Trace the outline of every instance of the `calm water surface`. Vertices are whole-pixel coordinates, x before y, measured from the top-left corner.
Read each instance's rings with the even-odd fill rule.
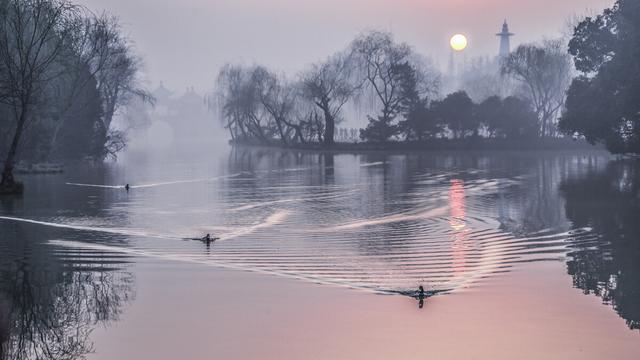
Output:
[[[253,273],[263,279],[288,279],[312,286],[314,290],[343,288],[349,292],[408,299],[420,284],[439,301],[470,299],[497,282],[518,278],[520,284],[537,279],[566,279],[585,296],[598,299],[598,306],[566,313],[566,318],[585,316],[593,309],[607,308],[606,317],[624,320],[624,336],[634,341],[619,346],[639,345],[640,334],[640,162],[615,160],[603,153],[578,154],[574,153],[454,153],[338,155],[267,150],[220,148],[208,155],[182,158],[168,154],[128,154],[117,164],[74,168],[59,176],[25,176],[27,191],[23,198],[0,198],[0,339],[6,359],[76,359],[105,351],[94,338],[110,338],[109,347],[117,347],[118,323],[125,323],[138,302],[158,317],[169,310],[145,288],[160,289],[178,272],[192,274],[179,280],[188,291],[219,286],[201,282],[201,272],[224,275],[226,285]],[[251,295],[285,307],[290,294]],[[188,239],[208,233],[221,238],[210,246]],[[260,333],[244,340],[243,347],[262,341]],[[225,302],[233,314],[233,292],[226,291]],[[565,316],[535,308],[537,314],[556,318]],[[534,264],[548,264],[553,271],[541,273]],[[536,298],[538,289],[524,290],[525,298]],[[208,328],[223,328],[229,324],[214,323]],[[136,358],[144,357],[142,340]],[[128,193],[122,187],[126,182],[133,186]],[[415,301],[411,311],[422,312]]]

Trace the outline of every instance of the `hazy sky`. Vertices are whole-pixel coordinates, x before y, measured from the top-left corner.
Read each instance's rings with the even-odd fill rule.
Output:
[[[423,54],[432,56],[444,68],[447,60],[449,36],[458,32],[466,34],[470,41],[467,56],[497,54],[499,41],[494,34],[500,30],[503,19],[507,18],[512,32],[516,33],[512,45],[558,35],[565,29],[568,19],[592,11],[598,11],[613,4],[613,0],[336,0],[78,0],[96,12],[106,10],[120,17],[130,37],[134,40],[138,53],[144,57],[150,86],[155,87],[161,80],[168,87],[180,92],[192,85],[200,91],[211,88],[218,68],[226,62],[262,63],[276,70],[295,74],[308,64],[322,59],[347,45],[356,34],[368,29],[391,30],[399,40],[406,41]]]

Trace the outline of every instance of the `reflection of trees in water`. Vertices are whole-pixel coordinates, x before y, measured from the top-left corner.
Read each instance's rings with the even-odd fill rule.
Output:
[[[487,178],[498,179],[505,178],[517,180],[510,186],[506,185],[495,192],[483,196],[486,204],[495,205],[496,212],[495,216],[500,223],[500,228],[506,232],[521,235],[528,235],[542,231],[549,232],[562,232],[569,229],[564,212],[564,200],[558,193],[559,186],[567,177],[574,176],[599,167],[609,161],[608,156],[598,153],[585,154],[567,153],[540,153],[532,152],[499,157],[495,156],[490,158],[490,166],[486,169],[495,169],[486,174]]]
[[[132,295],[132,275],[123,272],[103,270],[95,271],[91,269],[62,272],[52,272],[47,269],[34,269],[29,263],[17,263],[10,271],[3,271],[1,278],[2,282],[1,296],[6,298],[2,302],[8,315],[3,323],[4,328],[0,333],[6,333],[2,359],[79,359],[93,350],[89,337],[95,325],[117,319],[125,302],[129,301]]]
[[[5,343],[8,341],[9,337],[10,324],[9,323],[9,307],[6,301],[0,298],[0,359],[4,358],[5,350],[4,352],[5,347]]]
[[[80,359],[93,350],[89,337],[94,327],[118,319],[124,305],[133,298],[133,275],[121,268],[127,264],[127,259],[121,255],[66,249],[55,249],[36,240],[45,237],[42,232],[29,227],[12,224],[3,226],[0,230],[9,236],[3,240],[0,256],[0,339],[2,343],[1,359]]]
[[[632,162],[613,162],[603,172],[593,172],[582,177],[565,181],[561,186],[561,191],[566,201],[566,214],[576,228],[591,227],[598,236],[597,243],[573,241],[568,263],[568,272],[573,278],[574,285],[583,290],[585,294],[594,294],[602,298],[605,303],[611,304],[619,315],[626,320],[629,327],[640,330],[640,164]]]
[[[288,167],[301,167],[309,164],[308,160],[313,157],[317,159],[320,154],[313,154],[313,156],[309,153],[304,153],[292,150],[284,150],[276,148],[258,148],[238,146],[231,147],[228,160],[229,164],[229,173],[263,171],[284,169]]]
[[[557,195],[557,189],[563,175],[565,174],[568,163],[567,159],[557,157],[552,158],[541,158],[533,164],[530,172],[533,176],[528,183],[524,191],[526,200],[523,204],[520,221],[522,225],[521,231],[527,233],[541,230],[546,228],[561,229],[564,225],[565,219],[562,213],[562,204],[561,200]]]
[[[588,165],[595,157],[591,157],[581,160],[573,154],[567,156],[551,154],[544,154],[539,156],[524,157],[517,162],[503,165],[515,167],[524,177],[519,181],[517,186],[502,189],[498,194],[494,194],[498,211],[497,215],[501,225],[501,229],[511,233],[525,235],[544,230],[549,230],[557,232],[568,230],[563,210],[563,200],[558,194],[558,187],[567,174],[577,172],[581,168]]]

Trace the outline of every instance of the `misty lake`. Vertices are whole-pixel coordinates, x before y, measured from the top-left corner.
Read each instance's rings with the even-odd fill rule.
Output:
[[[222,147],[176,156],[169,152],[127,153],[114,164],[74,167],[59,175],[22,175],[27,190],[22,198],[0,198],[0,335],[12,359],[235,359],[248,358],[279,359],[500,358],[585,358],[635,359],[640,350],[640,161],[616,159],[605,153],[548,152],[466,153],[455,152],[338,154]],[[428,294],[421,309],[413,294],[423,284]],[[209,245],[192,239],[208,234],[221,238]]]

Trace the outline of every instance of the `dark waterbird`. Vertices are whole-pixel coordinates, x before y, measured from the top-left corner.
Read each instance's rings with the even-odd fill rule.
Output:
[[[187,240],[200,241],[204,243],[208,246],[212,243],[220,239],[217,237],[210,236],[212,235],[208,233],[203,237],[195,238],[186,238],[183,240]]]
[[[423,308],[424,305],[425,293],[424,287],[421,284],[418,289],[417,296],[417,297],[419,301],[419,308]]]
[[[420,309],[424,307],[424,301],[428,298],[436,295],[442,293],[447,293],[451,291],[451,289],[439,290],[425,290],[424,286],[420,285],[417,290],[410,290],[394,292],[395,293],[411,297],[418,300],[418,305]]]
[[[207,244],[214,242],[220,238],[213,237],[212,238],[210,234],[206,234],[201,240]]]

